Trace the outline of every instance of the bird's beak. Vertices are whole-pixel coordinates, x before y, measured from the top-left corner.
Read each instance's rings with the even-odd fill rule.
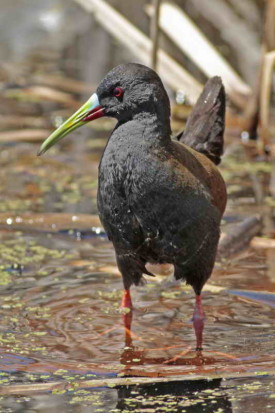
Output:
[[[87,122],[104,116],[104,108],[100,105],[98,97],[95,92],[86,103],[73,115],[66,121],[47,138],[43,143],[37,155],[42,155],[51,147],[56,143],[67,135],[74,130],[83,125]]]

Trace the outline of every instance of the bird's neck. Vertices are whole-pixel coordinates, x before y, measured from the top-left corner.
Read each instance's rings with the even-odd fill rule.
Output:
[[[132,121],[139,129],[143,129],[143,135],[144,133],[143,139],[147,140],[148,139],[151,143],[154,142],[157,144],[165,144],[171,141],[171,134],[170,117],[161,117],[156,114],[146,112],[142,112],[134,115]]]

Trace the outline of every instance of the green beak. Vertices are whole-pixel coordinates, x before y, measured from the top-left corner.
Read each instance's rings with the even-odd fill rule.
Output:
[[[60,140],[73,131],[81,126],[86,124],[87,122],[104,116],[104,110],[100,104],[96,93],[94,93],[86,103],[73,115],[66,121],[47,138],[43,143],[38,153],[38,157],[43,154],[51,147]]]

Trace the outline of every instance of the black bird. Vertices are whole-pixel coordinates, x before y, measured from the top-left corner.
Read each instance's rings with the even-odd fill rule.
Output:
[[[44,142],[39,154],[43,153],[59,140],[75,129],[87,122],[103,116],[114,117],[118,121],[108,141],[99,166],[98,209],[101,221],[115,249],[118,268],[122,274],[125,291],[121,306],[132,308],[130,289],[132,284],[139,285],[143,274],[154,275],[146,269],[146,263],[169,263],[174,265],[174,278],[184,280],[193,287],[196,297],[193,322],[197,340],[197,348],[201,348],[204,315],[201,303],[201,290],[211,274],[214,264],[220,233],[220,223],[226,204],[226,189],[224,181],[215,164],[219,164],[223,149],[223,140],[225,109],[225,93],[220,77],[214,77],[208,81],[187,122],[185,131],[179,134],[175,140],[171,139],[170,112],[169,98],[158,75],[148,67],[138,64],[131,63],[118,66],[109,72],[99,85],[97,90],[85,104]]]

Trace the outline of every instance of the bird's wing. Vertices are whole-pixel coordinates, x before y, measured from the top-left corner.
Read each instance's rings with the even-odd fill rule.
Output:
[[[224,87],[221,78],[216,76],[208,80],[193,110],[188,118],[185,130],[176,136],[177,140],[204,154],[216,164],[220,163],[222,152],[223,154],[223,138],[225,123],[225,113],[226,99]]]

